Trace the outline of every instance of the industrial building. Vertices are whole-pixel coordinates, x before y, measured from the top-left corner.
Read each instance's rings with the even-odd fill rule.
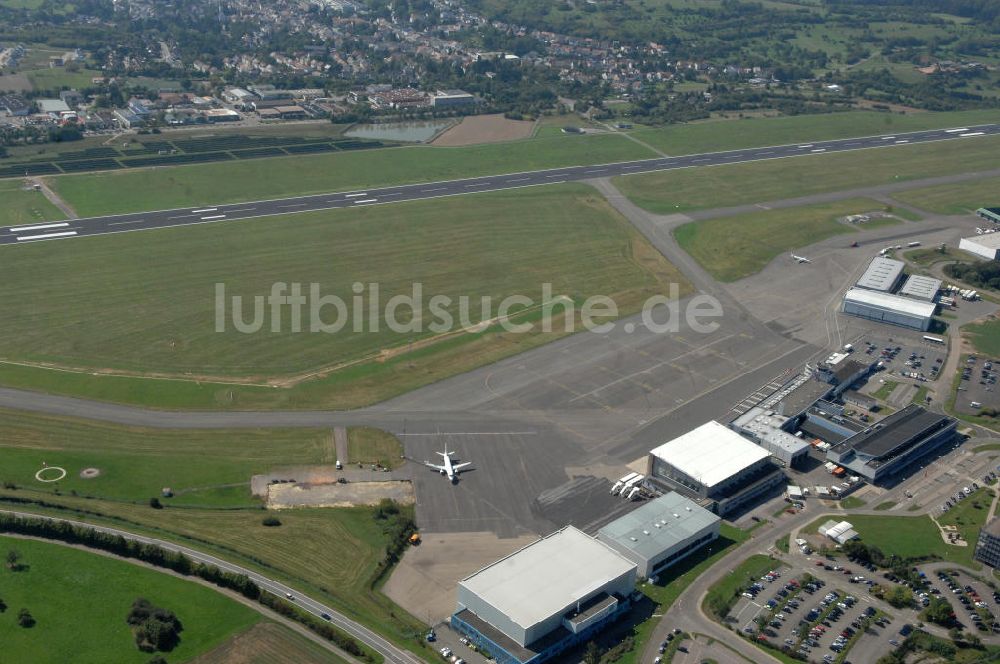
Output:
[[[980,531],[975,553],[975,559],[993,568],[1000,568],[1000,517],[995,517],[984,526]]]
[[[676,492],[670,492],[641,506],[637,509],[600,529],[597,538],[637,565],[637,572],[640,577],[651,578],[704,546],[718,537],[721,519],[717,516]]]
[[[791,434],[785,428],[789,422],[789,418],[758,406],[751,409],[731,422],[730,427],[764,448],[767,452],[780,461],[787,467],[798,465],[807,457],[810,445],[801,438]]]
[[[569,526],[531,544],[460,581],[457,588],[457,608],[450,621],[452,627],[486,650],[501,664],[538,664],[589,638],[628,609],[636,578],[636,564],[608,546],[573,527]]]
[[[450,90],[438,90],[430,99],[431,106],[436,108],[466,106],[475,104],[476,99],[472,94],[458,89]]]
[[[679,491],[693,497],[710,500],[713,511],[722,516],[738,510],[768,494],[775,488],[784,484],[784,475],[770,459],[770,454],[764,449],[718,422],[711,421],[652,450],[649,457],[649,473],[651,481],[668,489]]]
[[[904,262],[879,256],[874,258],[869,266],[858,281],[857,287],[877,292],[890,293],[894,291],[903,278]]]
[[[900,289],[898,294],[926,302],[933,302],[938,294],[942,284],[941,280],[931,277],[920,275],[910,275]]]
[[[843,313],[871,320],[927,332],[930,327],[936,308],[935,304],[863,288],[850,288],[844,296]]]
[[[989,233],[960,239],[959,249],[982,257],[988,260],[997,260],[1000,249],[1000,233]]]
[[[995,223],[1000,223],[1000,207],[985,207],[977,209],[976,213],[979,217]]]
[[[954,440],[957,422],[953,418],[929,412],[917,405],[909,405],[879,422],[849,437],[832,447],[827,453],[827,460],[841,466],[851,473],[862,477],[873,484],[895,475],[918,459],[937,448]]]

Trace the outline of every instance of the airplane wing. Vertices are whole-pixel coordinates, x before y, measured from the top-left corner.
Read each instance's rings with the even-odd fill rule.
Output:
[[[452,466],[453,470],[454,471],[458,471],[458,470],[468,466],[472,465],[472,462],[467,462],[458,464]]]
[[[443,465],[435,464],[427,461],[423,461],[422,464],[437,471],[442,472],[446,472],[447,468]]]

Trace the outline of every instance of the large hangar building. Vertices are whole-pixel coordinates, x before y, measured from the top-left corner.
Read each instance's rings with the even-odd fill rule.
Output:
[[[770,492],[777,486],[783,486],[785,479],[777,465],[771,461],[768,451],[718,422],[711,421],[652,450],[649,457],[649,474],[652,481],[668,489],[677,491],[697,499],[710,501],[714,511],[721,516],[737,511]]]
[[[539,664],[586,640],[629,609],[636,578],[636,564],[608,546],[569,525],[501,559],[459,582],[457,590],[457,609],[451,619],[451,625],[481,647],[487,649],[500,664]]]
[[[990,233],[972,237],[962,238],[959,244],[959,249],[982,257],[988,260],[996,260],[1000,259],[1000,233]]]
[[[932,303],[863,288],[850,288],[844,296],[843,312],[863,318],[926,332],[930,327],[937,306]]]

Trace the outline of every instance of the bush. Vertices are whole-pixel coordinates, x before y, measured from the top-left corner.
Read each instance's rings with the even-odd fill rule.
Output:
[[[18,613],[18,624],[23,628],[31,628],[37,623],[27,608],[21,608]]]
[[[180,632],[184,630],[181,622],[172,611],[157,607],[144,598],[138,598],[134,601],[125,621],[132,627],[136,644],[139,649],[145,652],[161,651],[168,652],[176,647],[180,640]]]
[[[268,527],[276,527],[281,525],[281,521],[276,517],[272,516],[267,516],[262,521],[262,525]]]
[[[154,509],[162,509],[163,506],[158,498],[154,497],[149,500],[149,506]]]

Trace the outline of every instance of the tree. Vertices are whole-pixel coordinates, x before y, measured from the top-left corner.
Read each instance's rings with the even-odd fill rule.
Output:
[[[262,525],[269,527],[276,527],[281,525],[281,521],[276,517],[272,516],[267,516],[262,521]]]
[[[0,598],[0,613],[4,613],[6,611],[7,607],[6,603],[4,602],[2,598]]]
[[[19,570],[21,566],[20,561],[22,559],[22,555],[16,549],[11,549],[7,552],[6,559],[7,567],[11,570],[15,571]]]
[[[952,624],[954,614],[952,606],[946,599],[939,597],[933,597],[921,616],[925,619],[936,624],[946,626]]]
[[[593,641],[589,641],[586,648],[583,658],[584,664],[599,664],[601,659],[601,651],[597,644]]]
[[[31,628],[37,623],[27,608],[21,608],[18,613],[18,624],[23,628]]]
[[[151,508],[156,509],[160,509],[164,508],[158,498],[154,497],[149,500],[149,504]]]

